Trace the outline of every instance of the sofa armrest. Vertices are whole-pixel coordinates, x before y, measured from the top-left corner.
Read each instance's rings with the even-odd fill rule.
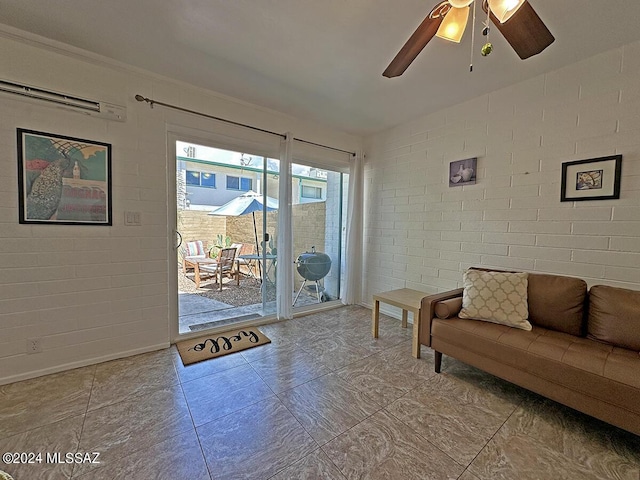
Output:
[[[420,343],[426,346],[430,346],[431,342],[431,322],[435,315],[435,306],[438,302],[462,296],[464,288],[459,288],[457,289],[448,291],[424,297],[421,302],[420,319]]]

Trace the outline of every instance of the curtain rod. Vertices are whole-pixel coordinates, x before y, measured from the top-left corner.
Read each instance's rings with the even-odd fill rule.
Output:
[[[348,151],[333,147],[313,142],[302,139],[296,138],[294,136],[294,140],[299,142],[308,144],[316,146],[323,148],[332,150],[348,154],[352,156],[353,156],[357,155],[353,152]]]
[[[136,94],[135,99],[140,102],[146,102],[152,109],[155,104],[172,109],[196,115],[238,126],[247,128],[280,137],[284,139],[286,138],[286,134],[279,133],[234,121],[197,111],[188,109],[178,106],[158,101]],[[305,143],[355,156],[356,154],[352,152],[321,144],[297,138],[294,138],[294,140]]]
[[[160,105],[172,109],[208,118],[251,129],[257,131],[273,135],[278,136],[284,139],[286,135],[237,122],[196,111],[158,101],[136,94],[135,99],[140,102],[147,102],[152,109],[154,105]]]

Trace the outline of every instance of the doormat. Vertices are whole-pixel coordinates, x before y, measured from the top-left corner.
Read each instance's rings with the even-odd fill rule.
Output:
[[[180,342],[176,345],[184,365],[187,365],[205,360],[251,348],[271,342],[272,341],[256,328],[245,328],[225,332],[218,334],[214,334]]]

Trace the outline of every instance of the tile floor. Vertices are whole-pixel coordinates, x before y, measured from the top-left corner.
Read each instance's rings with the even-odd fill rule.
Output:
[[[640,438],[558,405],[445,356],[442,374],[434,374],[431,350],[423,347],[421,360],[411,358],[411,332],[400,327],[400,321],[382,315],[379,340],[371,339],[369,309],[350,306],[260,328],[273,343],[184,368],[175,348],[110,362],[0,387],[0,452],[99,452],[101,464],[64,464],[0,465],[16,479],[175,479],[179,480],[240,479],[435,479],[477,480],[482,479],[640,479]]]

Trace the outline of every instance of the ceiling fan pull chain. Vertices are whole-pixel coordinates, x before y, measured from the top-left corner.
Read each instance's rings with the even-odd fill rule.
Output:
[[[481,50],[481,55],[486,56],[490,54],[493,50],[493,46],[489,40],[490,30],[491,32],[490,22],[490,18],[491,10],[488,0],[486,4],[487,18],[485,26],[483,30],[483,35],[487,36],[486,41]]]
[[[487,0],[487,13],[486,26],[486,30],[487,42],[490,31],[490,20],[491,8],[489,3]]]
[[[473,60],[475,44],[475,36],[476,14],[476,3],[478,3],[474,1],[473,4],[473,13],[471,33],[471,43],[470,66],[470,70],[469,68],[470,73],[473,72]]]

